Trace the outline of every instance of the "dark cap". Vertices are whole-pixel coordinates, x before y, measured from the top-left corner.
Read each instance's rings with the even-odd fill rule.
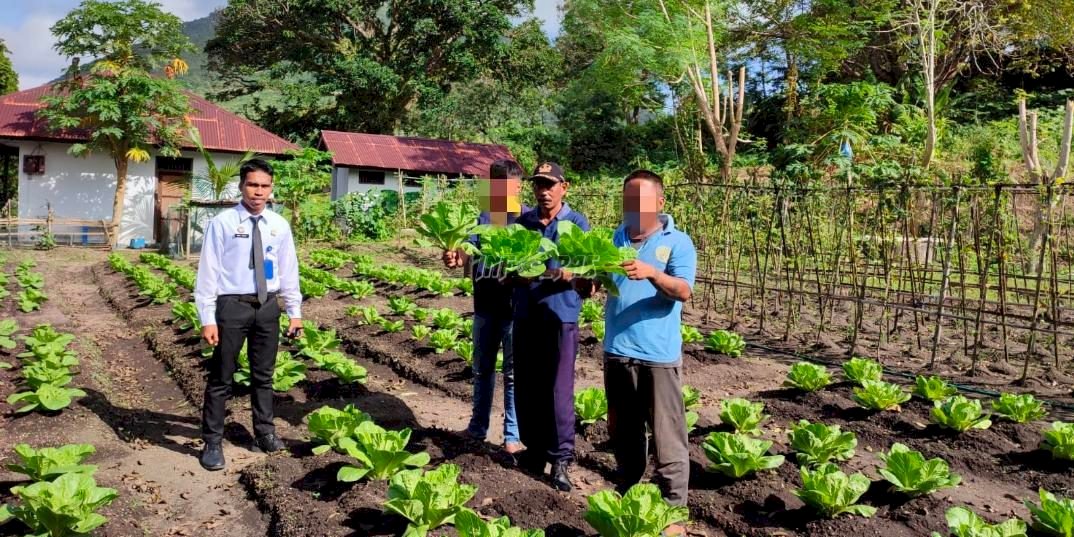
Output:
[[[536,167],[533,175],[527,178],[531,180],[541,178],[552,180],[558,182],[565,182],[565,181],[562,169],[556,162],[543,162]]]

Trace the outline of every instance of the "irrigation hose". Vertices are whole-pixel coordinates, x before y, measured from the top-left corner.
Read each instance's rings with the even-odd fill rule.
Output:
[[[842,364],[835,361],[821,358],[815,355],[804,354],[793,351],[751,342],[747,342],[747,346],[775,353],[794,357],[798,359],[833,367],[839,368]],[[973,385],[950,382],[948,383],[962,392],[971,393],[997,398],[1001,395],[1000,392],[981,388]],[[914,380],[918,375],[898,370],[882,365],[883,372],[889,375]],[[1037,399],[1053,407],[1070,411],[1074,411],[1074,404],[1067,403],[1050,399],[1039,398]]]

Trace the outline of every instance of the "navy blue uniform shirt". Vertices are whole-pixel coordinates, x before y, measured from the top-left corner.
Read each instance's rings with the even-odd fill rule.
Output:
[[[553,316],[563,323],[577,323],[582,300],[570,282],[546,280],[539,279],[528,285],[517,287],[514,294],[515,300],[515,319],[541,319]],[[590,231],[590,226],[586,218],[580,213],[573,211],[565,201],[560,211],[546,227],[541,223],[539,207],[522,213],[516,222],[528,229],[538,231],[546,238],[558,243],[558,222],[563,221],[572,222],[584,231]],[[546,268],[551,269],[560,268],[557,260],[551,259],[546,262]]]

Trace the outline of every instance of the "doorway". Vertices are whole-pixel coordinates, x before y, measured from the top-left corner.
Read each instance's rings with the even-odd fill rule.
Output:
[[[172,209],[187,199],[190,191],[192,176],[193,160],[188,158],[178,158],[158,157],[156,163],[156,172],[157,180],[155,198],[155,225],[154,234],[156,243],[162,247],[167,247],[169,242],[174,241],[181,227],[178,213]]]
[[[0,144],[0,214],[6,215],[8,213],[4,209],[10,210],[12,214],[17,214],[18,192],[18,178],[19,148]]]

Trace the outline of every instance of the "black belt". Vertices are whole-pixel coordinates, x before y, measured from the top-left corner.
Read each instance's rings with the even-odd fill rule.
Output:
[[[255,305],[260,305],[256,294],[226,294],[224,295],[219,295],[219,298],[233,298],[241,302],[249,303]],[[267,295],[267,301],[275,300],[277,296],[277,292],[269,292]]]

